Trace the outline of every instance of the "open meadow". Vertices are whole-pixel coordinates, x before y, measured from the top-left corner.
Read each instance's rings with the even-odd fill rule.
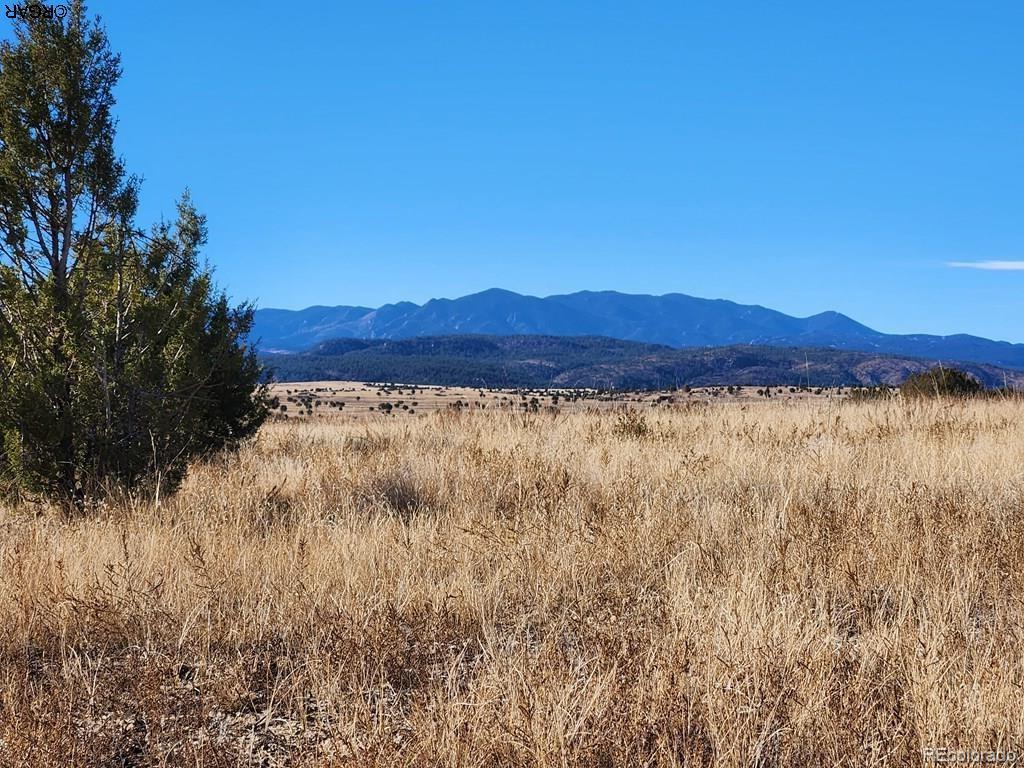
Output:
[[[529,388],[511,389],[339,381],[273,383],[268,391],[276,404],[272,414],[278,418],[328,418],[348,420],[373,420],[378,417],[410,417],[444,411],[502,411],[555,414],[615,410],[625,407],[644,410],[650,407],[662,408],[713,402],[757,402],[768,398],[782,401],[836,399],[850,396],[851,388],[778,386],[774,387],[712,386],[659,391],[653,390],[533,389]]]
[[[720,401],[712,399],[627,410],[426,409],[419,418],[279,419],[269,423],[238,453],[195,464],[177,495],[111,502],[73,520],[30,500],[0,512],[0,766],[442,766],[919,765],[923,748],[1012,749],[1024,741],[1024,401],[1010,399],[849,402],[836,399]]]

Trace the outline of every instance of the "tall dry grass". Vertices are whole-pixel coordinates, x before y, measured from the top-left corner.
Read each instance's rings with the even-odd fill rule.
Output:
[[[641,420],[594,414],[520,416],[482,413],[374,423],[271,424],[239,455],[195,467],[178,495],[160,504],[129,500],[72,523],[30,505],[0,513],[0,764],[35,766],[443,765],[498,766],[920,764],[922,747],[1013,747],[1024,734],[1024,591],[1024,403],[1008,402],[717,405],[646,413]]]

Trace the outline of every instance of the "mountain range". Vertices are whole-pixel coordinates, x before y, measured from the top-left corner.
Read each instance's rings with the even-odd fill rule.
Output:
[[[503,336],[594,336],[681,348],[745,345],[826,348],[947,361],[967,361],[1024,370],[1024,346],[963,334],[944,336],[921,334],[901,335],[878,332],[838,312],[825,312],[800,319],[762,306],[699,298],[677,293],[658,296],[625,294],[612,291],[586,291],[540,298],[495,288],[455,299],[433,299],[421,305],[405,301],[374,308],[351,306],[314,306],[301,310],[257,309],[252,336],[262,353],[306,351],[323,342],[338,339],[392,340],[469,334]]]

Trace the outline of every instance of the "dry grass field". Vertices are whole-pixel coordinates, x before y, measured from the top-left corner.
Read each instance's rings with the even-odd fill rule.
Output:
[[[770,398],[779,401],[837,399],[849,394],[850,389],[836,388],[775,387],[762,389],[754,387],[701,387],[690,390],[597,392],[593,390],[505,389],[392,384],[342,381],[279,383],[271,385],[270,391],[284,409],[275,412],[276,416],[290,419],[325,418],[349,420],[367,420],[385,416],[402,418],[433,413],[441,410],[541,412],[556,413],[617,409],[626,406],[639,409],[711,402],[756,402],[764,399],[764,389],[770,390]]]
[[[196,465],[175,497],[117,502],[76,521],[29,504],[0,512],[0,766],[631,766],[920,765],[922,748],[1011,749],[1024,740],[1024,402],[695,402],[631,412],[444,410],[408,419],[293,419],[271,423],[240,454]]]

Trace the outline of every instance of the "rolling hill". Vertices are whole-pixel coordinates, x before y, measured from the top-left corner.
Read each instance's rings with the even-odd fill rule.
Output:
[[[838,312],[826,312],[801,319],[765,307],[673,294],[655,296],[589,291],[540,298],[494,289],[456,299],[434,299],[422,305],[406,302],[385,305],[379,308],[314,306],[303,310],[258,309],[252,335],[263,352],[295,352],[307,350],[316,344],[338,338],[390,340],[470,334],[502,336],[595,336],[681,348],[745,345],[776,347],[814,347],[951,361],[962,360],[1024,370],[1024,344],[1013,344],[967,335],[900,335],[880,333]]]

